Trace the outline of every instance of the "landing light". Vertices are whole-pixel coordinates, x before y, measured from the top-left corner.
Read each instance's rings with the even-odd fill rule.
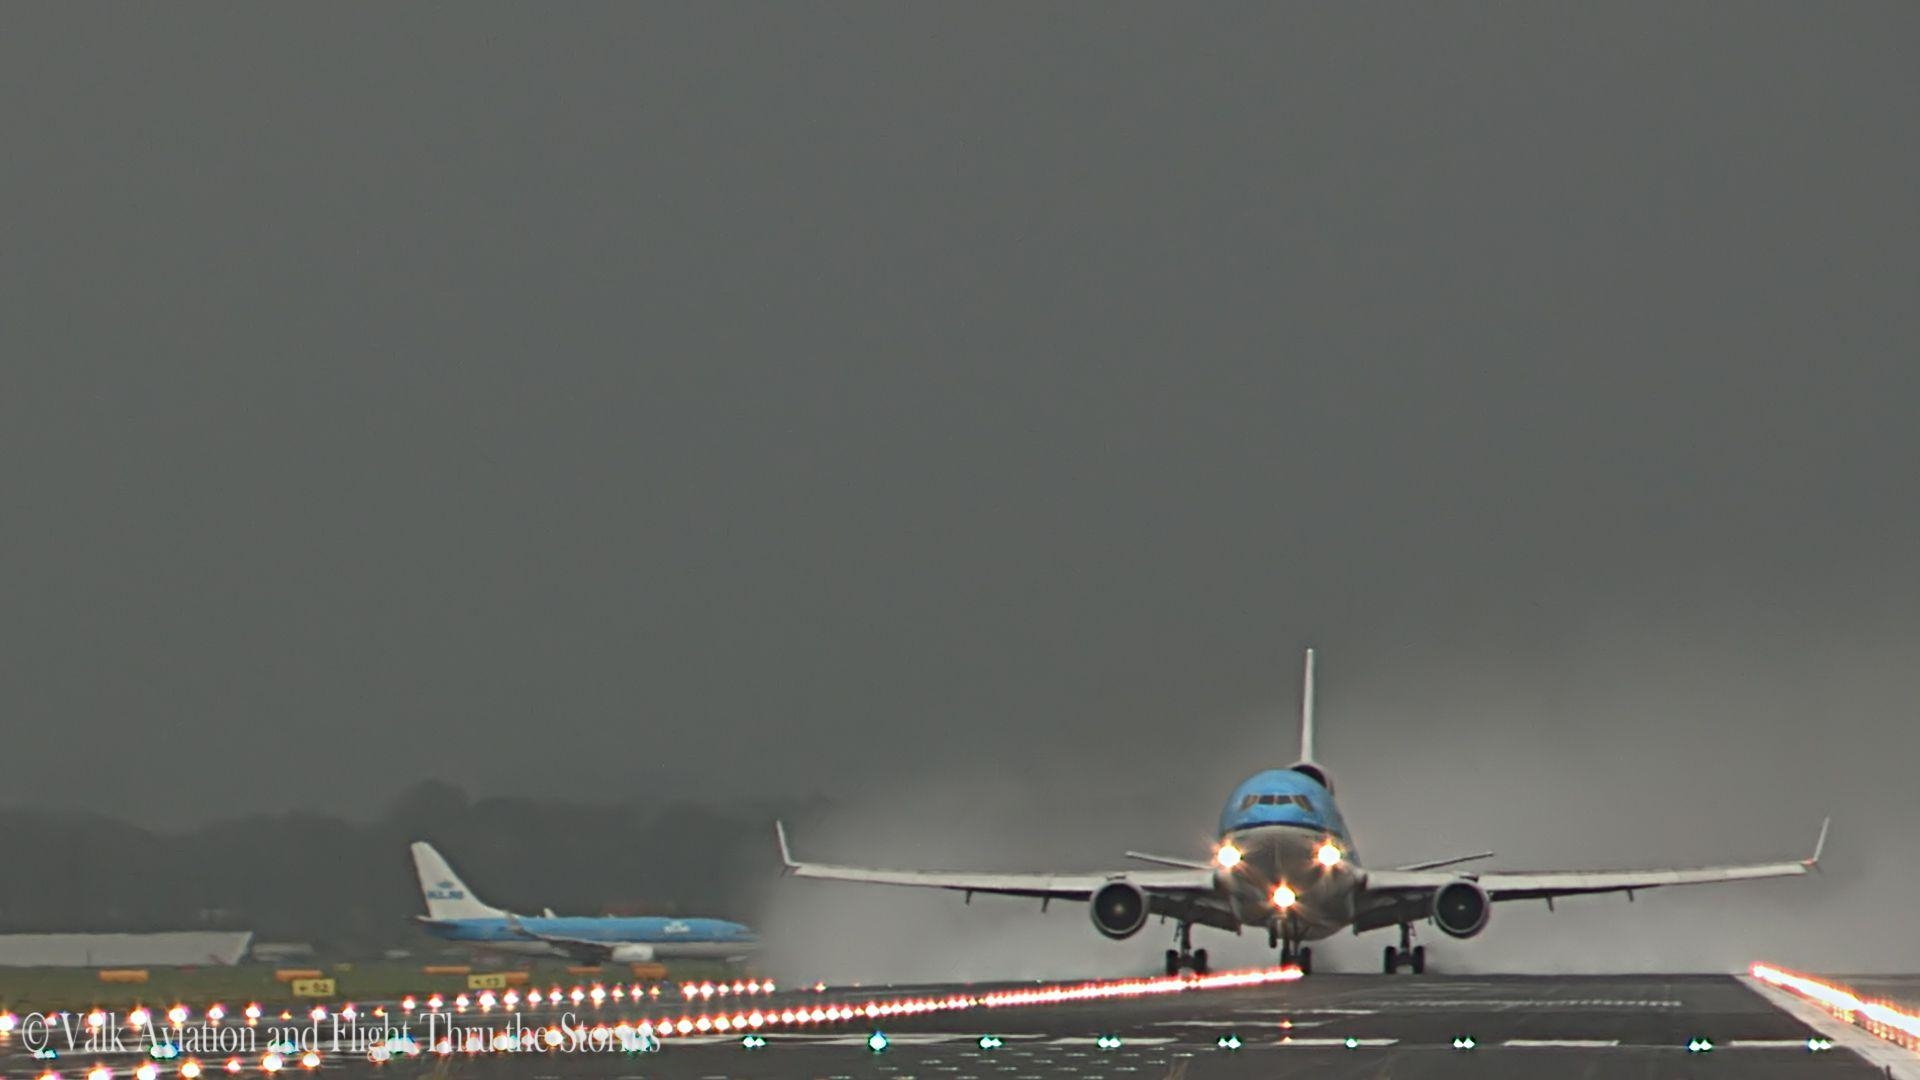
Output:
[[[1243,856],[1241,851],[1231,843],[1221,845],[1215,856],[1215,863],[1223,870],[1232,870],[1241,863]]]
[[[1343,859],[1342,851],[1332,842],[1325,842],[1316,850],[1316,859],[1321,866],[1331,868],[1338,865]]]
[[[1289,887],[1283,884],[1276,887],[1270,895],[1274,906],[1283,910],[1292,907],[1298,900],[1297,894]]]

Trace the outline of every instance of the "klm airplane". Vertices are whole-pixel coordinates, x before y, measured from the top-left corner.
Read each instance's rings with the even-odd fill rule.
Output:
[[[740,959],[757,949],[758,938],[750,928],[734,922],[707,918],[621,917],[562,917],[547,909],[541,917],[525,917],[481,903],[431,844],[416,841],[410,848],[428,914],[417,917],[428,932],[439,938],[499,951],[544,956],[562,956],[580,963],[637,962],[671,959]]]
[[[1425,972],[1426,947],[1412,945],[1414,924],[1428,922],[1453,939],[1472,938],[1486,929],[1494,902],[1530,899],[1552,903],[1558,897],[1611,892],[1633,893],[1662,886],[1715,883],[1804,875],[1817,866],[1830,822],[1824,823],[1812,857],[1801,861],[1641,871],[1470,871],[1449,868],[1493,856],[1488,852],[1386,869],[1365,867],[1334,799],[1332,780],[1314,758],[1314,652],[1307,650],[1303,695],[1300,760],[1288,768],[1260,771],[1234,789],[1221,813],[1213,856],[1208,863],[1127,851],[1128,858],[1172,869],[1067,874],[900,870],[800,862],[793,858],[783,824],[775,823],[786,874],[801,878],[920,887],[1033,898],[1087,903],[1095,930],[1116,941],[1134,936],[1155,915],[1175,922],[1174,945],[1164,954],[1167,974],[1208,970],[1207,950],[1190,947],[1195,924],[1240,933],[1245,928],[1264,930],[1281,963],[1311,973],[1313,952],[1308,944],[1350,927],[1354,933],[1398,926],[1400,945],[1384,947],[1384,972]]]

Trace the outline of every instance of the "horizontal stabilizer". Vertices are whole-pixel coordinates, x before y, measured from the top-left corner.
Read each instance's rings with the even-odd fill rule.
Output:
[[[1203,862],[1156,855],[1132,851],[1126,851],[1126,857],[1147,863],[1175,867],[1185,869],[1209,870],[1213,869],[1212,864]]]
[[[1493,857],[1495,853],[1490,851],[1480,853],[1395,867],[1399,871],[1417,871],[1432,870]]]

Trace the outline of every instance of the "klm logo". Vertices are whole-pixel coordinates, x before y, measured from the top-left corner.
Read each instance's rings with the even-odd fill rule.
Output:
[[[691,932],[691,928],[686,922],[675,920],[667,923],[662,927],[662,932],[669,934],[686,934]]]
[[[466,894],[456,886],[455,882],[448,880],[444,880],[437,883],[424,894],[428,900],[462,900],[466,898]]]

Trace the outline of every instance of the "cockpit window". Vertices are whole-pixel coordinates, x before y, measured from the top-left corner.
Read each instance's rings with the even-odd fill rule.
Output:
[[[1248,794],[1242,798],[1239,809],[1243,812],[1257,805],[1276,806],[1294,805],[1312,813],[1314,809],[1312,804],[1306,796],[1290,794]]]

